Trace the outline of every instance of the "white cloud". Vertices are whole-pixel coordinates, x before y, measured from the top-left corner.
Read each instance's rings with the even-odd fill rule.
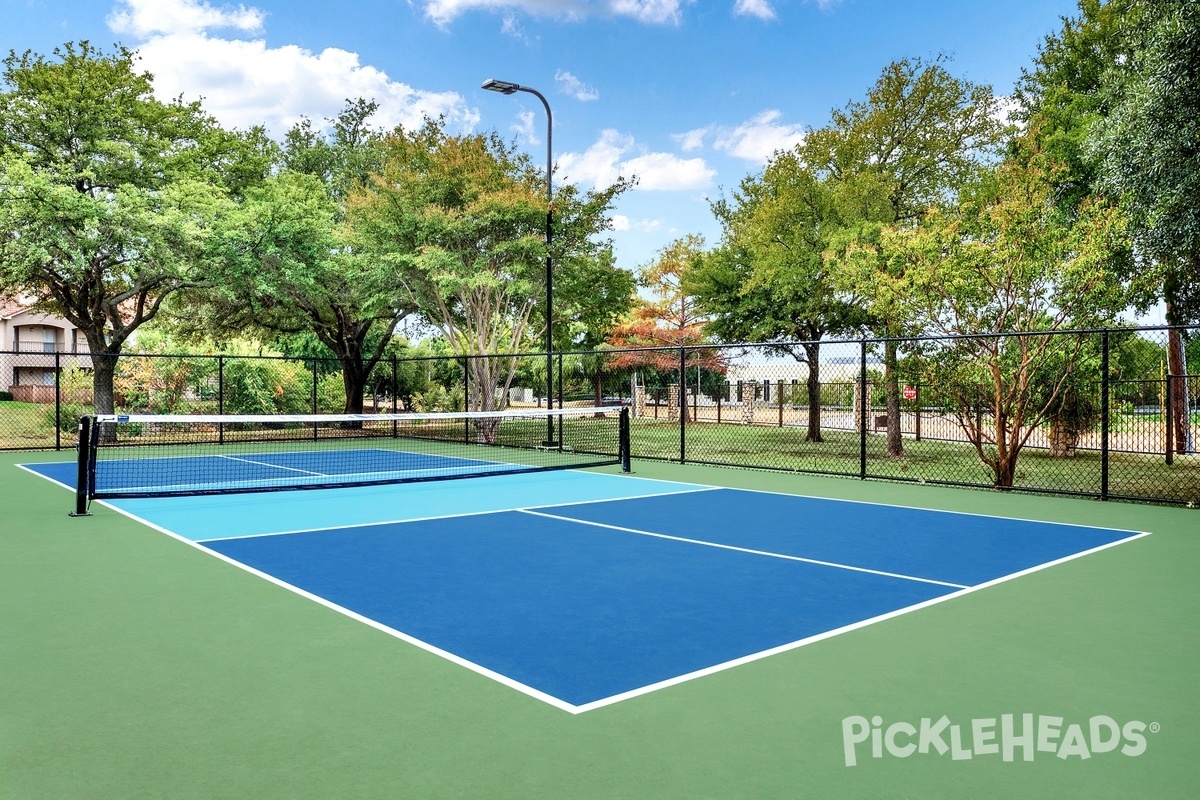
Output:
[[[115,31],[142,32],[143,41],[136,46],[143,67],[155,76],[155,91],[162,97],[203,98],[204,108],[226,126],[241,127],[262,124],[277,137],[302,117],[318,120],[338,115],[348,98],[363,97],[377,101],[380,108],[372,122],[388,128],[400,124],[410,128],[419,126],[425,117],[444,117],[450,126],[469,130],[479,122],[478,113],[457,93],[420,90],[392,79],[376,67],[361,64],[356,53],[330,47],[318,53],[296,46],[268,47],[264,40],[226,39],[207,35],[205,27],[229,27],[229,20],[263,20],[261,11],[241,7],[236,11],[218,11],[195,0],[125,0],[108,21]]]
[[[699,149],[703,147],[704,139],[708,136],[712,129],[710,126],[703,128],[695,129],[679,134],[673,134],[671,138],[676,141],[684,152],[689,152]]]
[[[682,7],[691,4],[696,0],[601,0],[597,3],[590,0],[417,0],[424,8],[425,16],[439,26],[446,26],[459,16],[473,10],[497,11],[516,9],[532,15],[577,20],[598,14],[629,17],[648,24],[678,24],[682,18]]]
[[[626,215],[616,214],[611,217],[612,229],[616,232],[623,232],[634,231],[644,233],[651,233],[658,230],[662,227],[663,221],[659,219],[642,219],[634,220]]]
[[[131,35],[142,38],[157,34],[172,34],[191,33],[212,28],[231,28],[248,32],[256,32],[262,30],[265,15],[260,10],[239,5],[235,10],[227,6],[219,10],[201,0],[119,0],[116,7],[105,21],[114,32]]]
[[[532,111],[523,111],[518,113],[519,124],[511,127],[523,141],[530,145],[536,145],[541,143],[534,124],[536,114]]]
[[[769,0],[736,0],[734,11],[735,15],[745,15],[757,17],[764,20],[772,20],[778,18]]]
[[[620,16],[629,16],[646,23],[659,24],[667,23],[678,24],[681,20],[681,5],[690,4],[691,0],[608,0],[608,4],[612,12]]]
[[[747,121],[732,128],[722,129],[717,133],[713,146],[736,157],[759,163],[767,161],[776,151],[789,149],[800,143],[804,137],[803,124],[779,124],[778,121],[782,115],[780,111],[772,109],[764,111]]]
[[[572,182],[596,186],[608,186],[620,177],[637,178],[636,190],[653,191],[670,191],[703,189],[712,186],[716,172],[701,158],[683,159],[671,153],[641,152],[630,157],[625,156],[636,149],[633,137],[624,135],[612,129],[602,131],[601,138],[583,153],[566,153],[559,158],[558,164],[566,179]]]
[[[560,92],[567,94],[581,101],[592,101],[600,98],[597,90],[581,81],[569,71],[557,70],[554,79],[558,83]]]
[[[804,140],[804,126],[800,124],[783,124],[779,122],[782,115],[780,111],[772,109],[761,112],[747,121],[733,127],[712,125],[671,136],[685,152],[700,149],[711,135],[713,148],[739,158],[760,164],[765,162],[777,151],[791,149]]]

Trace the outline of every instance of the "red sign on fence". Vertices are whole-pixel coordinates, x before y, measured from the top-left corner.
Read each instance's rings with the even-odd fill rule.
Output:
[[[914,400],[917,396],[917,391],[915,387],[910,385],[904,385],[902,392],[903,398],[907,400]]]

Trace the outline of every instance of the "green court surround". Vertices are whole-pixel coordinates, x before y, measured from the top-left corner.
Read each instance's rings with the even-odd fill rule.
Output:
[[[1190,798],[1200,784],[1200,510],[637,462],[634,471],[645,477],[1150,531],[1154,535],[873,626],[586,714],[566,714],[257,578],[97,504],[92,518],[70,519],[71,493],[11,465],[37,460],[61,460],[61,453],[4,453],[0,463],[0,798],[509,798]],[[862,744],[855,768],[844,764],[841,723],[845,717],[881,715],[885,724],[947,715],[956,723],[1027,712],[1085,725],[1095,715],[1157,724],[1141,756],[1099,752],[1086,760],[1039,752],[1032,764],[988,755],[962,761],[930,754],[874,759]]]

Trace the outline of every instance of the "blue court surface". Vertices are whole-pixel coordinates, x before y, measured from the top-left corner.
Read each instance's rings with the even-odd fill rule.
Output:
[[[200,497],[108,500],[107,505],[339,611],[567,711],[586,711],[841,633],[1144,535],[1133,532],[646,480],[626,475],[565,471],[445,482]],[[31,464],[27,468],[70,486],[74,474],[61,465]]]

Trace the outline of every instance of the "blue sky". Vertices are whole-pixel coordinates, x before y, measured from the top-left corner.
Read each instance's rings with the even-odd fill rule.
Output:
[[[277,136],[303,115],[318,121],[336,114],[347,98],[365,96],[381,102],[379,123],[415,125],[424,114],[444,115],[453,131],[498,130],[544,164],[546,121],[540,102],[530,94],[505,96],[480,90],[482,80],[492,77],[535,87],[547,97],[554,115],[553,142],[557,176],[584,186],[609,183],[618,175],[638,176],[638,186],[619,201],[611,234],[620,265],[633,270],[679,236],[699,232],[712,244],[720,234],[708,204],[760,169],[773,151],[797,143],[806,129],[826,125],[831,109],[862,98],[889,60],[951,55],[950,72],[1007,96],[1044,36],[1059,30],[1059,17],[1076,15],[1075,0],[507,0],[253,0],[245,5],[180,0],[0,0],[0,50],[49,52],[62,43],[86,38],[108,50],[114,41],[138,51],[161,96],[203,97],[206,108],[225,124],[239,128],[263,122]]]

